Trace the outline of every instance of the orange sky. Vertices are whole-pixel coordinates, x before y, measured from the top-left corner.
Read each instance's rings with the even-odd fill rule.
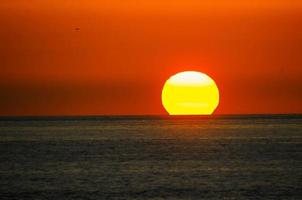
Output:
[[[95,115],[118,114],[166,114],[161,104],[161,90],[165,80],[175,73],[187,70],[197,70],[210,75],[216,82],[220,90],[221,98],[216,114],[290,113],[302,113],[302,1],[295,0],[229,1],[218,0],[210,1],[188,0],[35,0],[2,0],[0,6],[0,115]]]

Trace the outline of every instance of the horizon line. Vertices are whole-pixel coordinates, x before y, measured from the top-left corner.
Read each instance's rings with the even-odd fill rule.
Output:
[[[137,114],[123,115],[5,115],[0,115],[0,120],[24,120],[29,119],[29,120],[33,119],[40,120],[63,119],[110,119],[165,119],[217,119],[230,118],[228,119],[241,118],[241,119],[248,118],[282,118],[286,117],[297,118],[302,118],[302,113],[288,113],[272,114],[268,114],[263,113],[259,114],[223,114],[201,115],[185,115],[151,114],[147,114],[141,115]]]

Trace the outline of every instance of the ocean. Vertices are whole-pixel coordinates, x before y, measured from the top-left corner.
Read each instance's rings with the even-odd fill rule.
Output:
[[[0,199],[52,199],[125,199],[150,200],[169,199],[173,200],[226,199],[302,199],[302,115],[228,115],[224,116],[198,117],[138,116],[62,117],[0,117]]]

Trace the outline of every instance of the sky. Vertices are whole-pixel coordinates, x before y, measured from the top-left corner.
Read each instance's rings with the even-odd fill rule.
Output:
[[[0,116],[15,115],[135,115],[166,114],[161,102],[161,91],[166,79],[178,72],[192,70],[200,71],[209,75],[214,79],[220,91],[220,103],[214,114],[245,114],[302,113],[302,0],[277,0],[233,1],[213,0],[209,1],[191,0],[42,0],[2,0],[0,6]]]

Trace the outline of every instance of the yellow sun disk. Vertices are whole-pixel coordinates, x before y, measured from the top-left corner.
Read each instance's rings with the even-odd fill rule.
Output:
[[[204,74],[199,72],[190,71],[179,73],[169,78],[166,82],[163,89],[162,94],[162,102],[164,107],[170,115],[207,115],[212,114],[218,105],[219,101],[219,92],[217,87],[215,83],[211,78]]]

